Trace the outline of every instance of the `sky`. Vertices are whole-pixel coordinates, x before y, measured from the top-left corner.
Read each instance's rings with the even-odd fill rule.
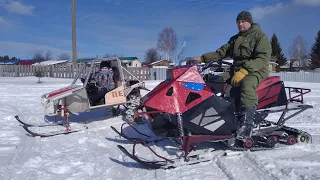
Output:
[[[156,47],[159,33],[166,27],[172,27],[177,34],[178,40],[177,52],[178,54],[184,41],[186,41],[186,46],[183,51],[181,58],[201,55],[207,52],[214,51],[229,40],[229,38],[238,32],[236,25],[236,17],[238,13],[245,10],[252,13],[253,21],[261,26],[262,31],[270,38],[275,32],[286,57],[290,58],[290,49],[295,38],[300,34],[307,48],[311,47],[320,28],[320,0],[244,0],[240,1],[234,0],[140,0],[76,0],[76,28],[77,54],[78,58],[103,56],[107,54],[122,56],[135,56],[142,60],[146,51],[150,48]],[[72,21],[71,0],[23,0],[19,1],[11,0],[0,0],[0,56],[6,55],[13,56],[23,59],[30,59],[37,50],[45,51],[51,50],[54,60],[62,51],[72,56]]]

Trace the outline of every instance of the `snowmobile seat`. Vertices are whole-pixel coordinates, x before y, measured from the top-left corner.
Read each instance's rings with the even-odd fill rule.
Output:
[[[113,80],[115,83],[115,88],[119,87],[121,85],[120,74],[119,69],[116,67],[111,67],[113,71],[114,75],[113,73]]]
[[[258,98],[258,102],[257,109],[265,108],[269,108],[273,107],[282,106],[287,104],[287,99],[284,84],[281,80],[279,76],[271,76],[261,82],[256,91]],[[232,87],[230,91],[230,96],[228,99],[228,101],[235,103],[237,107],[240,99],[240,87]]]
[[[119,67],[118,66],[118,62],[116,61],[111,61],[111,67],[113,71],[114,75],[113,74],[113,79],[115,83],[115,88],[119,87],[119,85],[120,87],[122,83],[121,82],[123,81],[120,75]]]
[[[280,82],[281,80],[279,76],[271,76],[269,77],[260,83],[260,84],[256,90],[257,91],[261,90],[265,88]]]

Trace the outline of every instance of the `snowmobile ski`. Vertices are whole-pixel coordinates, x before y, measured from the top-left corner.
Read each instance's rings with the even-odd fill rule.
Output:
[[[62,123],[54,123],[38,124],[33,124],[27,123],[21,120],[17,114],[16,116],[14,116],[16,120],[24,126],[29,127],[40,127],[55,126],[63,126],[66,124]]]
[[[88,129],[89,128],[85,126],[83,129],[73,129],[66,131],[68,130],[59,130],[47,132],[42,133],[38,133],[33,131],[29,129],[31,127],[29,126],[23,126],[24,129],[30,134],[34,137],[48,137],[60,135],[67,134],[69,134],[77,132]]]
[[[154,169],[162,169],[166,170],[169,169],[173,169],[179,167],[190,165],[193,165],[214,160],[213,156],[207,158],[205,157],[201,157],[202,154],[201,153],[188,156],[188,161],[183,161],[180,156],[180,158],[168,159],[163,157],[159,157],[166,160],[160,161],[145,161],[136,156],[136,155],[129,153],[127,149],[120,145],[117,145],[117,146],[122,152],[133,160],[147,168]],[[225,152],[220,152],[220,154],[214,156],[219,156],[224,157],[222,156],[227,156],[227,153]],[[211,153],[216,150],[211,150],[213,151],[209,151],[209,153]]]

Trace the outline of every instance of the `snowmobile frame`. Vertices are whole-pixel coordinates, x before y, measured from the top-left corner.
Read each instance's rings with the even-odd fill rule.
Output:
[[[189,162],[190,158],[194,158],[196,156],[189,156],[190,152],[196,149],[196,146],[192,145],[194,143],[209,141],[210,142],[221,142],[232,150],[241,151],[246,151],[248,150],[253,151],[270,149],[274,148],[275,143],[280,142],[277,135],[270,134],[270,138],[266,139],[265,144],[266,142],[267,147],[253,147],[253,141],[244,141],[244,147],[236,147],[232,146],[234,143],[234,135],[192,135],[185,131],[182,121],[183,121],[181,114],[177,113],[177,136],[173,137],[167,137],[153,141],[144,140],[151,137],[140,132],[130,123],[123,123],[120,132],[111,126],[114,131],[122,137],[134,143],[133,144],[132,154],[130,153],[122,146],[118,144],[118,148],[125,154],[139,163],[154,169],[162,168],[166,169],[175,167],[174,162],[175,159],[169,159],[160,155],[150,148],[149,143],[167,139],[173,140],[175,137],[179,141],[173,141],[177,148],[182,151],[184,161]],[[312,138],[310,134],[284,125],[286,121],[314,106],[303,104],[304,99],[304,95],[311,92],[311,89],[296,87],[285,87],[285,90],[288,90],[289,96],[286,100],[285,107],[283,108],[278,107],[275,109],[258,109],[261,120],[259,124],[259,130],[261,124],[268,126],[266,130],[275,129],[287,130],[298,133],[300,137],[288,136],[285,143],[291,145],[296,144],[298,139],[301,142],[312,142]],[[155,155],[162,160],[160,161],[147,161],[143,160],[136,155],[136,144],[141,144],[146,147]],[[132,138],[124,134],[123,125],[127,124],[139,134],[146,138]],[[160,111],[157,110],[153,111],[142,111],[138,112],[139,116],[143,116],[148,120],[145,122],[149,123],[154,120],[151,114],[158,114],[167,113],[164,111]],[[269,113],[279,113],[283,112],[277,122],[275,122],[264,120]],[[300,103],[293,107],[289,107],[289,102],[295,102]],[[285,116],[290,111],[298,111],[286,117]],[[205,68],[201,68],[204,70],[209,67],[210,63],[208,63]],[[292,92],[298,92],[298,95],[292,95]]]

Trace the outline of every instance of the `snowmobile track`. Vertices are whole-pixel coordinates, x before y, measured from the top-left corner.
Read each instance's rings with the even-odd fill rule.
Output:
[[[272,180],[278,179],[280,178],[274,177],[267,172],[257,164],[247,157],[246,153],[245,153],[240,156],[234,157],[216,157],[215,161],[217,165],[226,176],[231,180],[237,180],[242,179],[240,180],[251,179]],[[231,163],[234,166],[230,166]]]

